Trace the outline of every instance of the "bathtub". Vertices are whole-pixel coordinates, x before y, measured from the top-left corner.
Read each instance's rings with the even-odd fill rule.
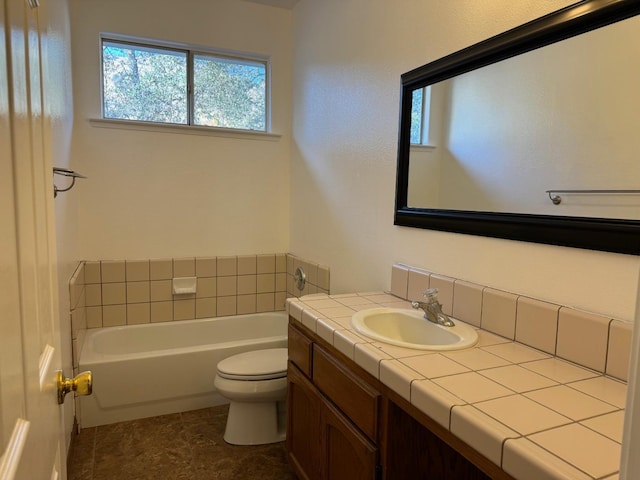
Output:
[[[79,397],[79,423],[82,428],[147,417],[208,407],[228,403],[214,388],[217,362],[232,355],[252,350],[287,346],[287,316],[285,311],[183,321],[94,329],[86,331],[79,359],[79,371],[91,370],[93,374],[93,395]]]

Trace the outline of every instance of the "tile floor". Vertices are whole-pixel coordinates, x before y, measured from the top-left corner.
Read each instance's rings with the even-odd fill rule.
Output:
[[[69,465],[68,480],[149,480],[154,479],[170,480],[174,479],[197,480],[295,480],[296,478],[287,465],[283,443],[257,446],[234,446],[226,444],[223,439],[228,406],[223,406],[83,429],[74,440],[73,454]]]

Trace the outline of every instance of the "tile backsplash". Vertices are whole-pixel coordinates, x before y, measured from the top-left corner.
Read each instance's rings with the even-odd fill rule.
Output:
[[[427,288],[438,288],[438,297],[445,313],[475,326],[577,364],[622,380],[627,381],[631,341],[632,325],[608,316],[598,315],[559,305],[433,273],[406,265],[396,264],[392,266],[391,293],[406,300],[419,300]]]
[[[69,287],[74,357],[74,366],[77,366],[78,334],[84,329],[225,316],[284,310],[286,297],[297,297],[311,293],[329,293],[329,268],[291,254],[275,254],[130,260],[101,260],[80,262],[69,283]],[[173,278],[195,277],[197,291],[192,294],[173,294]],[[295,287],[294,273],[299,266],[305,270],[307,282],[302,292]]]

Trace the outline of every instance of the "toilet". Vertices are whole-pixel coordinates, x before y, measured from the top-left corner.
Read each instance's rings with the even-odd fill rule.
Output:
[[[286,434],[286,413],[285,404],[287,384],[287,348],[274,348],[247,352],[231,356],[218,363],[214,386],[223,397],[229,400],[230,404],[224,438],[227,443],[235,445],[253,445],[273,443],[283,441]]]

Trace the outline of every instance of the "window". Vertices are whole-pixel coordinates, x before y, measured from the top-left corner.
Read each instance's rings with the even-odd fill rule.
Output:
[[[431,94],[431,86],[413,90],[412,95],[411,126],[410,137],[410,144],[425,145],[429,145],[429,125]]]
[[[102,42],[102,72],[103,118],[116,119],[263,131],[267,130],[267,109],[268,65],[267,60],[237,57],[160,45],[153,45],[104,38]]]

